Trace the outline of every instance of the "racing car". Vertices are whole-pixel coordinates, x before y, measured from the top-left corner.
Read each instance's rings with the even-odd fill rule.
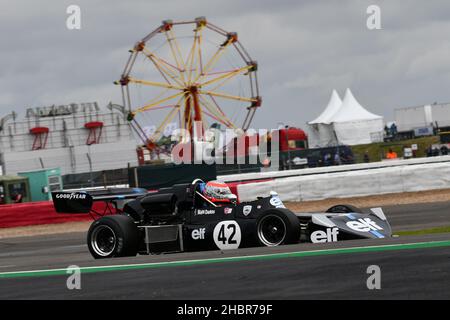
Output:
[[[381,208],[373,208],[367,213],[350,205],[336,205],[321,213],[296,213],[286,208],[279,196],[276,192],[270,192],[267,196],[239,203],[226,184],[218,182],[203,182],[199,178],[189,184],[179,184],[153,191],[136,188],[111,189],[100,191],[82,192],[53,192],[52,196],[55,208],[58,213],[88,213],[102,216],[92,222],[87,235],[87,242],[90,253],[96,259],[187,251],[238,249],[243,247],[266,246],[270,247],[301,242],[321,243],[355,239],[392,237],[391,228]],[[93,204],[100,201],[107,202],[103,214],[93,209]]]

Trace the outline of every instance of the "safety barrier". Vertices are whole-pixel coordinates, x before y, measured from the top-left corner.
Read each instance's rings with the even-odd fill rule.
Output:
[[[287,177],[311,175],[323,174],[361,170],[369,170],[382,168],[397,167],[421,164],[441,163],[450,162],[450,155],[445,156],[441,156],[425,158],[415,158],[407,159],[389,160],[378,162],[354,164],[352,165],[330,166],[313,168],[279,171],[271,171],[251,173],[238,174],[218,176],[218,179],[227,182],[232,182],[252,180],[271,179],[285,178]]]
[[[35,225],[51,224],[55,224],[68,222],[87,221],[92,220],[89,214],[57,214],[51,201],[42,201],[40,202],[35,202],[6,205],[0,205],[0,230],[6,228]],[[105,205],[102,201],[94,204],[94,209],[99,212],[103,212]]]
[[[248,183],[238,185],[237,190],[241,201],[251,200],[258,196],[266,195],[272,190],[278,192],[282,200],[289,201],[319,200],[321,199],[371,195],[429,190],[450,188],[450,163],[448,155],[445,161],[430,161],[425,164],[415,164],[411,161],[406,166],[404,161],[410,160],[399,161],[395,166],[393,161],[389,166],[375,168],[329,172],[323,172],[319,174],[299,175],[274,179],[269,181]]]

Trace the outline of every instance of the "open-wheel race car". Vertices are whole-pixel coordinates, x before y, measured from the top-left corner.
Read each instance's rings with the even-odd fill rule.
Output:
[[[227,186],[219,183],[211,182],[206,183],[198,179],[190,184],[179,184],[153,192],[144,189],[130,188],[85,192],[52,192],[55,210],[60,213],[83,213],[100,214],[101,216],[93,222],[88,232],[87,239],[88,248],[94,258],[106,258],[170,252],[235,249],[244,247],[265,246],[274,246],[304,242],[320,243],[354,239],[391,237],[392,233],[391,228],[381,208],[373,208],[366,213],[355,207],[348,205],[336,205],[321,213],[295,213],[285,207],[277,193],[271,192],[267,197],[259,197],[253,201],[237,203],[236,198]],[[106,201],[105,216],[91,208],[96,201]]]

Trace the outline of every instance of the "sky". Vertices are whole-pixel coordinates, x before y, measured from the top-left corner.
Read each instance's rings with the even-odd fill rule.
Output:
[[[27,107],[97,101],[102,106],[110,102],[121,103],[120,88],[112,83],[119,77],[134,43],[161,24],[164,19],[187,20],[202,16],[227,30],[239,32],[239,38],[254,59],[258,61],[258,74],[263,102],[252,123],[254,128],[274,128],[280,123],[303,127],[324,109],[334,88],[342,97],[346,88],[350,88],[358,101],[370,111],[384,116],[387,122],[393,119],[395,108],[450,101],[450,40],[450,2],[433,0],[427,2],[412,0],[407,1],[343,0],[338,1],[250,0],[233,1],[199,0],[134,0],[128,1],[0,0],[0,117],[14,110],[23,116]],[[81,30],[68,30],[66,26],[67,6],[75,4],[81,8]],[[381,10],[381,30],[368,30],[366,23],[369,16],[366,12],[368,5],[378,5]]]

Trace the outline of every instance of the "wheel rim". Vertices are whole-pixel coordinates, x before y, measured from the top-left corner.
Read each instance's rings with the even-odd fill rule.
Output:
[[[109,227],[105,225],[101,225],[94,230],[92,236],[91,241],[91,245],[96,254],[100,256],[107,256],[111,254],[114,250],[116,246],[116,237],[114,231]]]
[[[258,226],[258,236],[262,243],[267,246],[276,246],[282,243],[286,236],[286,225],[282,218],[276,215],[268,215],[263,217],[260,222]]]

